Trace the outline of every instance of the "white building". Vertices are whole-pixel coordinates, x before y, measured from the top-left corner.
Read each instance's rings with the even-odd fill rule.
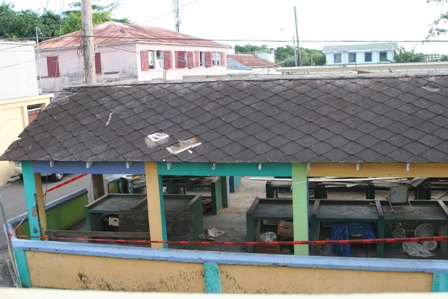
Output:
[[[363,64],[386,63],[394,61],[394,53],[399,49],[397,43],[376,43],[372,44],[356,44],[332,45],[324,46],[322,51],[326,56],[327,65]]]
[[[429,54],[425,54],[426,60],[426,61],[430,62],[439,61],[441,59],[442,55],[438,53],[427,53]]]
[[[0,40],[0,113],[0,152],[3,153],[11,143],[18,138],[18,136],[29,123],[36,117],[38,113],[48,105],[53,94],[40,94],[38,86],[35,55],[34,49],[35,43],[27,41],[14,41]],[[15,173],[13,163],[8,161],[0,161],[0,185],[5,184]]]

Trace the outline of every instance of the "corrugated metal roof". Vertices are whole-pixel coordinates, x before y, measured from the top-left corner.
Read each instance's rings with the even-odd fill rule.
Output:
[[[108,22],[94,26],[94,44],[101,45],[123,43],[154,43],[173,44],[206,46],[221,47],[225,48],[225,45],[212,41],[199,38],[185,34],[157,27],[141,26],[116,22]],[[39,43],[39,50],[52,49],[57,49],[73,47],[79,47],[82,43],[82,32],[81,30],[47,40]]]
[[[227,59],[231,59],[244,65],[254,68],[274,68],[278,67],[278,65],[270,61],[264,59],[252,54],[227,54]]]
[[[366,50],[379,51],[398,50],[398,44],[396,43],[372,43],[370,44],[355,44],[333,45],[328,45],[324,46],[322,51],[325,52],[332,52],[339,51],[339,52],[346,51],[344,52],[351,51],[361,51]]]

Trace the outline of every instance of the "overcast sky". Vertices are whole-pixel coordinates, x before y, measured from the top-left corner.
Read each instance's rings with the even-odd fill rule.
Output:
[[[448,35],[434,40],[440,41],[422,45],[421,41],[425,39],[431,22],[435,20],[443,11],[448,11],[448,4],[441,5],[429,4],[424,0],[294,0],[179,0],[181,22],[180,32],[199,37],[215,40],[225,44],[234,45],[254,44],[259,45],[265,44],[271,47],[286,45],[292,45],[292,39],[295,34],[294,5],[297,9],[298,33],[301,47],[320,49],[331,41],[337,44],[349,39],[353,44],[357,41],[395,41],[410,51],[415,45],[417,51],[427,53],[436,52],[448,55],[448,41]],[[172,0],[124,0],[114,16],[118,18],[129,17],[132,22],[141,25],[156,26],[175,30],[174,14],[172,12]],[[14,3],[14,10],[29,9],[40,12],[46,9],[58,13],[69,8],[70,0],[5,0],[6,3]],[[102,0],[98,4],[105,5],[114,1]],[[400,41],[413,41],[404,43]]]

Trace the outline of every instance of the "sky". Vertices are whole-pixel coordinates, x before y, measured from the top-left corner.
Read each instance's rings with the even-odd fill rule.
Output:
[[[266,45],[271,48],[293,44],[293,35],[296,39],[294,7],[296,7],[299,42],[300,47],[315,49],[322,49],[323,45],[358,43],[365,41],[386,41],[396,42],[407,50],[411,50],[415,47],[415,52],[448,54],[448,35],[433,39],[428,43],[422,43],[429,29],[429,25],[443,12],[448,12],[448,4],[439,5],[426,3],[426,0],[269,0],[179,0],[181,24],[180,32],[194,36],[213,40],[229,45]],[[123,0],[113,17],[120,18],[128,17],[134,24],[161,27],[175,31],[175,18],[173,12],[172,0]],[[57,13],[69,9],[69,4],[75,0],[2,0],[14,4],[14,10],[31,9],[40,13],[47,9]],[[101,0],[93,3],[104,5],[117,1]]]

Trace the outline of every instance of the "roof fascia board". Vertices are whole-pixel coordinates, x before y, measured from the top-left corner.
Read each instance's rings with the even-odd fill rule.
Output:
[[[329,176],[342,177],[425,177],[444,178],[448,177],[448,163],[307,163],[307,177],[314,177]],[[189,163],[177,163],[157,162],[158,172],[159,175],[187,175],[210,176],[292,176],[292,163]],[[125,162],[94,162],[87,168],[86,162],[55,162],[53,167],[51,167],[49,161],[32,161],[34,173],[56,173],[60,172],[78,174],[82,173],[93,174],[120,174],[125,173],[144,174],[144,162],[134,162],[130,165]]]
[[[214,176],[284,176],[291,176],[292,172],[292,163],[262,163],[261,168],[259,163],[173,163],[169,165],[165,162],[157,162],[158,175],[183,175]],[[57,162],[51,167],[49,161],[33,161],[32,164],[34,173],[64,173],[79,174],[83,173],[90,174],[121,174],[126,173],[141,174],[145,174],[144,166],[144,162],[133,162],[128,168],[125,161],[121,162],[94,162],[87,167],[87,162]]]

